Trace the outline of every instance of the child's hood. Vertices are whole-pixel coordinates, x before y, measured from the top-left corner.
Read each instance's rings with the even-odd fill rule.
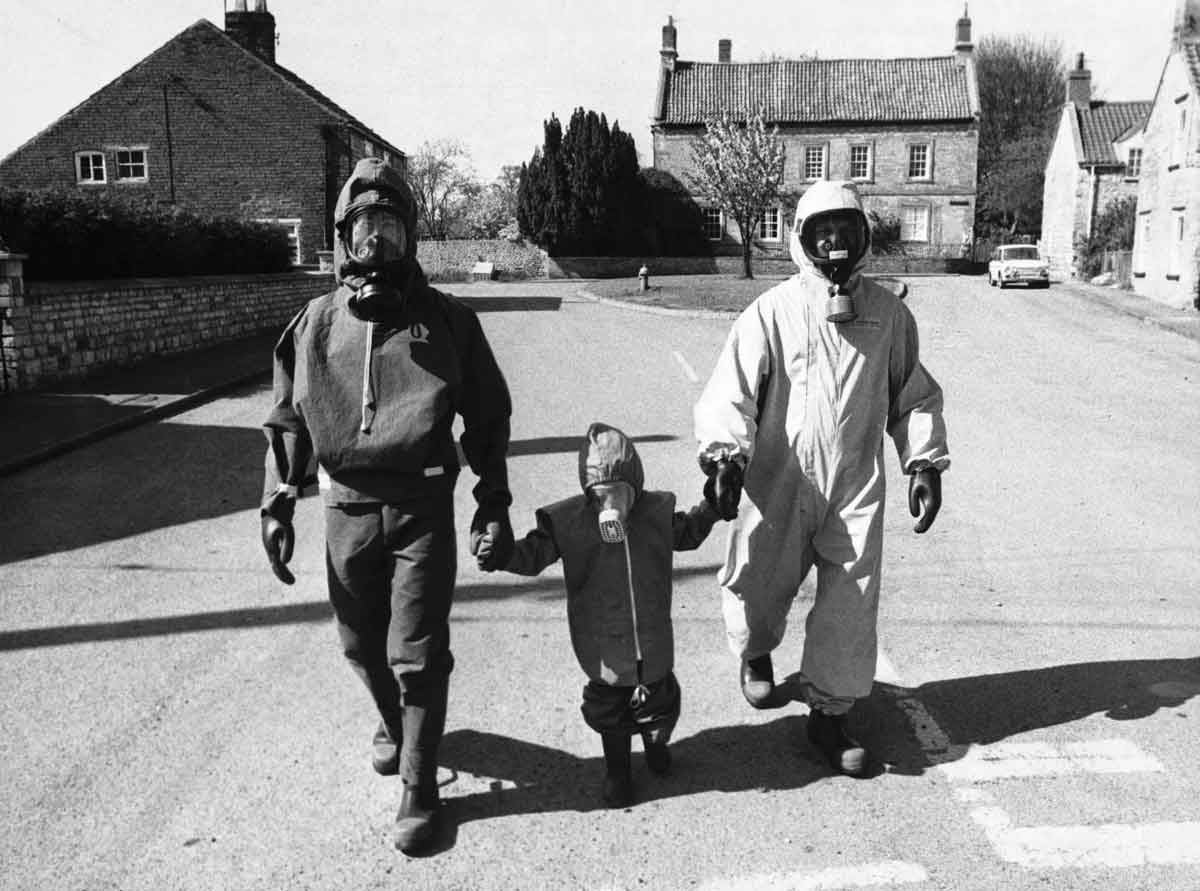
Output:
[[[632,486],[636,497],[642,493],[644,480],[642,462],[631,439],[618,429],[598,422],[590,425],[579,453],[579,476],[581,485],[585,492],[592,486],[601,483],[624,481]]]

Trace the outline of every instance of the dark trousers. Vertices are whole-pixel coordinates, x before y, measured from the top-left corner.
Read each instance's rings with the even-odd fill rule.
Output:
[[[448,622],[457,570],[452,487],[444,491],[396,504],[357,504],[331,505],[326,507],[327,573],[329,594],[344,655],[364,682],[387,729],[401,745],[400,775],[407,784],[435,782],[437,749],[444,727],[448,681],[454,662],[450,647]]]
[[[589,681],[583,688],[582,716],[589,727],[601,734],[643,734],[658,742],[667,742],[680,716],[681,700],[680,688],[673,673],[669,673],[666,677],[646,685],[648,694],[644,702],[637,704],[632,700],[635,687],[615,686]]]

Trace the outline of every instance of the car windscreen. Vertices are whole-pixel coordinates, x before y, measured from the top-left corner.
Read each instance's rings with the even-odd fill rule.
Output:
[[[1027,246],[1029,247],[1021,246],[1019,247],[1005,248],[1002,252],[1002,259],[1007,260],[1039,260],[1037,247]]]

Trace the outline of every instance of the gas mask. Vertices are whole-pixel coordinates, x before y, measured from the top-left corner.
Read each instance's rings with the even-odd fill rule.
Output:
[[[842,287],[848,282],[856,266],[869,249],[869,228],[863,213],[850,209],[839,209],[813,214],[803,221],[799,235],[800,244],[807,258],[836,286],[826,303],[827,321],[836,322],[852,321],[856,316],[852,297],[842,291]]]
[[[618,544],[626,541],[627,535],[626,522],[634,500],[633,486],[621,481],[609,483],[599,483],[590,487],[589,492],[594,507],[598,513],[598,522],[601,539],[607,544]]]
[[[403,295],[397,285],[406,260],[407,236],[404,225],[393,208],[372,204],[353,215],[346,224],[344,239],[355,269],[363,278],[354,298],[355,307],[365,318],[377,318],[384,313],[397,311],[403,307]]]

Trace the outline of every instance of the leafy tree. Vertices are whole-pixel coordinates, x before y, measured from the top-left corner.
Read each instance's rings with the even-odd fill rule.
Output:
[[[872,209],[867,215],[869,219],[871,232],[871,250],[877,254],[904,254],[904,246],[901,239],[902,227],[901,220],[895,214],[882,215]]]
[[[1125,196],[1108,202],[1093,226],[1090,235],[1080,238],[1077,247],[1079,271],[1084,278],[1090,278],[1102,273],[1105,252],[1132,251],[1137,213],[1137,201],[1135,196]]]
[[[417,203],[418,219],[423,235],[432,239],[445,240],[457,226],[456,216],[464,209],[464,198],[468,198],[478,186],[471,171],[469,154],[462,142],[452,139],[440,139],[425,142],[409,160],[408,179]]]
[[[765,210],[778,200],[784,173],[784,147],[778,136],[778,128],[767,129],[762,110],[746,116],[745,124],[727,111],[705,120],[705,134],[693,143],[693,160],[698,173],[690,176],[694,188],[703,199],[721,208],[733,217],[741,234],[744,278],[753,278],[751,255],[754,231]]]
[[[981,114],[978,156],[979,190],[976,211],[977,229],[985,235],[995,233],[1006,239],[1020,233],[1037,235],[1040,231],[1044,170],[1053,143],[1055,128],[1064,99],[1066,70],[1062,60],[1061,44],[1051,40],[1037,40],[1025,35],[1013,37],[986,36],[981,39],[975,56]]]

